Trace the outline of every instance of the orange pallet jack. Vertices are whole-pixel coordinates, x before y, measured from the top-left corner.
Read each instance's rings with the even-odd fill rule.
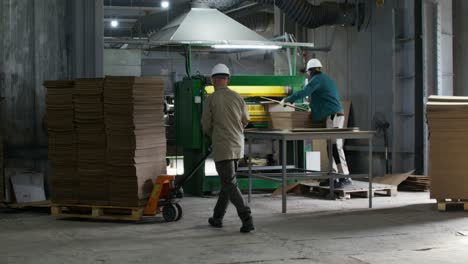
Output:
[[[207,154],[203,157],[192,171],[188,174],[184,174],[183,176],[179,177],[168,175],[162,175],[157,177],[153,186],[153,190],[145,207],[143,213],[146,216],[153,216],[162,213],[163,218],[167,222],[177,221],[181,219],[183,214],[182,208],[179,203],[181,199],[184,196],[182,187],[202,166],[207,158],[211,153],[211,149],[208,149]]]

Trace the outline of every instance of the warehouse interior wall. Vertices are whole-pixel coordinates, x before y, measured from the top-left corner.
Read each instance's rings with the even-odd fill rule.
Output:
[[[468,11],[468,1],[460,0],[453,0],[453,46],[453,54],[454,62],[453,60],[454,74],[454,94],[458,96],[468,96],[468,52],[467,48],[468,42],[468,32],[466,29],[466,25],[468,25],[468,18],[466,15]]]
[[[347,27],[333,26],[307,30],[307,42],[313,42],[316,48],[329,48],[329,51],[308,52],[307,59],[315,57],[321,60],[324,65],[324,72],[330,76],[336,81],[339,91],[342,100],[348,100],[352,102],[352,115],[349,126],[359,127],[364,130],[376,130],[376,122],[389,122],[390,126],[388,131],[390,139],[397,128],[394,121],[395,103],[393,82],[394,84],[394,28],[393,24],[394,16],[394,10],[399,7],[397,1],[386,1],[383,6],[377,6],[374,1],[366,1],[366,20],[361,31],[354,27]],[[348,140],[346,145],[347,157],[349,161],[350,168],[355,171],[366,171],[368,165],[364,162],[367,149],[364,142]],[[374,143],[374,172],[378,175],[383,175],[385,171],[383,131],[378,131]],[[412,166],[407,164],[394,166],[393,171],[403,171]],[[392,147],[393,141],[389,140]]]
[[[421,61],[416,62],[418,52],[423,52],[417,45],[418,37],[415,33],[415,4],[427,4],[420,1],[385,1],[383,5],[379,5],[374,1],[364,1],[366,5],[366,19],[362,30],[358,32],[357,28],[349,27],[322,27],[315,29],[308,29],[306,38],[299,41],[314,42],[316,48],[325,49],[330,48],[330,51],[310,51],[305,55],[307,59],[313,57],[321,59],[324,64],[324,71],[337,81],[342,100],[350,100],[352,104],[351,126],[376,130],[374,161],[374,174],[383,175],[386,171],[384,150],[383,129],[378,129],[377,124],[389,122],[390,171],[401,172],[417,169],[419,173],[426,173],[425,164],[415,162],[416,156],[424,153],[424,148],[427,144],[427,139],[419,129],[425,121],[421,113],[425,99],[417,97],[422,87],[417,78],[422,74],[417,67]],[[432,1],[438,8],[438,26],[440,33],[425,39],[426,43],[438,43],[440,52],[435,57],[438,71],[423,76],[424,82],[435,74],[440,94],[449,95],[453,92],[452,25],[451,16],[452,0]],[[366,171],[368,166],[363,159],[366,150],[359,141],[348,141],[346,147],[351,167],[360,172]],[[315,4],[321,1],[310,1]],[[431,53],[425,56],[435,56]],[[301,29],[296,33],[300,35]],[[290,26],[290,31],[295,29]]]
[[[61,0],[17,0],[13,1],[0,1],[0,69],[0,96],[5,98],[1,103],[2,132],[5,148],[5,168],[27,168],[42,172],[47,176],[47,131],[45,101],[45,90],[42,85],[44,80],[68,79],[86,77],[93,77],[102,75],[102,60],[99,56],[99,50],[102,58],[102,32],[98,32],[102,24],[102,1],[87,0],[83,1]],[[89,18],[91,14],[100,16],[93,19]],[[98,23],[93,27],[93,21]]]
[[[141,67],[142,61],[142,51],[135,49],[104,49],[104,56],[103,67],[104,75],[117,76],[141,76],[142,66]]]

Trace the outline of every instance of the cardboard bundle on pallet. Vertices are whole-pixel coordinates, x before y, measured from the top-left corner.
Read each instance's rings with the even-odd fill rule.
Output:
[[[103,96],[104,78],[96,78],[94,79],[80,79],[75,82],[73,99],[74,101],[74,114],[75,126],[77,137],[77,162],[79,181],[79,200],[81,204],[104,205],[108,203],[108,182],[107,175],[105,171],[106,137],[105,133]]]
[[[74,81],[45,81],[44,85],[47,89],[46,99],[49,148],[48,152],[51,170],[52,182],[52,201],[58,203],[77,203],[79,198],[78,196],[79,180],[77,176],[76,159],[77,159],[76,146],[76,135],[74,130],[73,87]]]
[[[165,159],[166,155],[166,144],[163,107],[164,103],[164,83],[162,79],[151,77],[106,77],[104,92],[104,105],[107,143],[107,170],[110,187],[109,199],[111,205],[130,206],[138,206],[145,202],[152,189],[152,184],[156,176],[166,173]]]
[[[468,163],[466,162],[468,159],[468,97],[449,97],[431,96],[428,101],[427,106],[427,120],[429,131],[429,166],[430,188],[431,198],[438,199],[468,199]]]

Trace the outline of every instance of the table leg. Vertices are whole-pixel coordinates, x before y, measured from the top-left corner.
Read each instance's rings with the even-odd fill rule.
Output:
[[[252,154],[251,145],[251,139],[249,138],[247,139],[248,145],[248,175],[248,203],[252,202],[251,201],[252,187],[252,171],[251,158]]]
[[[372,208],[372,201],[373,197],[372,184],[373,176],[372,178],[373,170],[373,158],[372,160],[373,152],[373,141],[371,136],[369,139],[369,178],[369,208]]]
[[[293,142],[293,163],[296,169],[298,167],[297,158],[297,142],[295,139]]]
[[[286,185],[287,179],[286,175],[287,171],[286,172],[286,167],[287,159],[286,161],[287,147],[286,140],[283,139],[281,142],[282,142],[282,156],[281,160],[282,164],[282,213],[287,213],[287,194],[286,190],[287,186]]]
[[[329,199],[335,199],[334,186],[334,177],[332,176],[333,168],[333,164],[332,143],[332,139],[328,139],[327,141],[329,166],[328,167],[328,173],[330,185],[329,184],[330,188]]]

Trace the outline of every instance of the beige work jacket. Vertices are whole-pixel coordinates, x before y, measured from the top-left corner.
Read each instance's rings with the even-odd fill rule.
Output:
[[[211,137],[212,143],[212,155],[215,162],[226,160],[239,159],[243,157],[244,153],[244,127],[249,123],[249,116],[244,99],[236,92],[227,88],[219,88],[211,95],[207,97],[204,103],[202,117],[202,127],[205,134]]]

